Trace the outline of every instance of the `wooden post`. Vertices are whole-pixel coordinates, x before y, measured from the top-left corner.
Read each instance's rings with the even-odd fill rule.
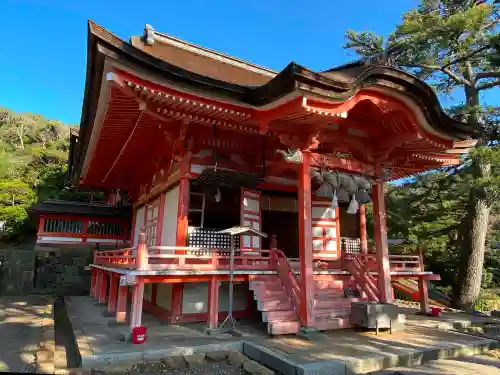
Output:
[[[151,304],[156,305],[157,301],[158,284],[156,283],[152,283],[151,285],[152,290],[151,297]]]
[[[142,279],[138,279],[136,284],[132,286],[132,301],[130,323],[130,329],[141,326],[142,320],[142,312],[144,289],[144,282]]]
[[[100,287],[101,270],[100,269],[96,269],[96,280],[93,291],[93,297],[97,300],[99,299]]]
[[[299,231],[299,245],[300,267],[300,315],[304,326],[311,328],[314,323],[313,305],[314,301],[313,268],[312,231],[311,206],[311,181],[310,177],[311,155],[309,151],[303,151],[303,160],[299,170],[298,199]]]
[[[146,238],[145,229],[141,227],[137,249],[136,258],[136,266],[137,270],[147,270],[148,268],[148,251],[146,243]]]
[[[376,253],[378,278],[379,300],[383,303],[393,303],[389,258],[387,234],[386,217],[384,195],[384,186],[383,182],[378,182],[373,185],[372,191],[374,226],[374,235],[376,246]]]
[[[176,246],[183,247],[187,245],[188,219],[189,197],[189,181],[185,175],[189,172],[188,168],[189,168],[190,153],[187,153],[183,162],[185,165],[181,170],[181,177],[179,185],[179,189],[177,225]],[[174,283],[172,286],[172,298],[170,323],[177,323],[179,320],[182,313],[183,293],[184,283]],[[179,258],[179,265],[183,264],[185,258]],[[176,251],[176,253],[183,254],[185,251]]]
[[[430,311],[428,293],[428,280],[422,277],[420,277],[418,281],[419,293],[419,298],[421,313],[424,314],[428,314]]]
[[[159,246],[163,243],[162,242],[163,224],[164,220],[165,203],[166,195],[165,193],[161,193],[159,202],[157,223],[155,246]]]
[[[209,281],[208,300],[208,331],[213,330],[218,328],[219,304],[219,281],[217,276],[212,276]]]
[[[368,245],[366,221],[366,205],[362,204],[364,205],[360,205],[359,211],[360,231],[360,251],[363,255],[368,253]]]
[[[98,299],[100,303],[106,303],[107,293],[108,276],[106,271],[102,271],[101,274],[101,278],[99,295],[99,299]]]
[[[116,310],[117,301],[117,297],[119,278],[116,274],[110,274],[109,298],[108,301],[108,312],[115,312]]]
[[[118,289],[118,294],[116,310],[116,321],[120,323],[124,323],[126,321],[127,307],[128,290],[128,286],[124,285],[126,286],[119,286]]]
[[[132,223],[130,233],[130,247],[134,247],[135,236],[135,232],[137,217],[137,209],[134,209],[133,212]]]
[[[38,235],[39,235],[45,232],[45,216],[40,216],[40,218],[38,230]]]
[[[95,296],[95,286],[96,284],[98,271],[97,268],[93,267],[91,269],[91,279],[90,292],[90,296]]]

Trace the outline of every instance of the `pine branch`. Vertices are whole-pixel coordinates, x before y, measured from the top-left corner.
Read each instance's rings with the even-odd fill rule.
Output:
[[[487,78],[500,78],[500,71],[491,71],[489,72],[476,73],[476,80]]]
[[[479,91],[495,87],[500,86],[500,79],[492,82],[489,82],[481,84],[478,85],[476,89]]]
[[[456,74],[447,67],[445,66],[434,65],[416,64],[406,64],[403,66],[413,68],[419,68],[428,70],[439,71],[447,75],[458,84],[467,85],[467,86],[471,86],[470,82],[464,78]]]

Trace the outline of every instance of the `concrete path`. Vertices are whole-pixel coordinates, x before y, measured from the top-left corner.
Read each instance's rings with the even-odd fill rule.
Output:
[[[500,375],[500,360],[496,358],[485,355],[480,355],[472,357],[466,357],[454,359],[447,359],[431,361],[423,365],[408,368],[408,367],[393,368],[371,373],[368,375],[453,375]]]
[[[52,299],[41,296],[0,297],[0,371],[5,372],[19,372],[28,373],[36,371],[36,354],[41,342],[44,342],[44,334],[46,326],[52,326],[53,321],[52,316]]]

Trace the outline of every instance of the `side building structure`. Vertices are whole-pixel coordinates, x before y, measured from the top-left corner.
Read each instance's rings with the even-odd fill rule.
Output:
[[[254,315],[264,323],[270,334],[294,333],[302,329],[326,330],[348,327],[351,302],[365,299],[391,304],[393,297],[392,280],[408,277],[419,281],[419,298],[424,312],[428,310],[427,281],[440,278],[425,270],[422,255],[389,255],[383,184],[442,166],[459,164],[459,157],[475,145],[476,130],[450,118],[443,111],[432,89],[414,76],[392,67],[356,62],[317,73],[293,62],[278,72],[160,33],[147,24],[142,35],[125,42],[90,20],[88,36],[87,74],[80,132],[72,139],[69,171],[74,185],[110,192],[110,204],[125,191],[133,209],[125,246],[93,253],[91,294],[132,328],[140,326],[143,309],[171,323],[204,322],[212,330],[227,316],[231,237],[220,230],[244,225],[268,236],[246,235],[234,239],[235,257],[233,314],[236,318]],[[366,204],[372,203],[375,245],[370,247],[366,232]]]

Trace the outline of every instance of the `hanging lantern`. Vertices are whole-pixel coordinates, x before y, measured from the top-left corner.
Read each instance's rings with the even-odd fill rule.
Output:
[[[362,189],[361,190],[357,190],[359,191],[355,193],[355,197],[357,201],[360,205],[369,203],[371,202],[371,198],[369,194],[366,190]]]
[[[342,203],[346,203],[350,201],[349,194],[345,189],[341,188],[337,190],[337,195],[338,201]]]
[[[356,201],[355,194],[353,194],[350,203],[346,212],[349,214],[356,214],[358,211],[359,207],[359,203]]]

